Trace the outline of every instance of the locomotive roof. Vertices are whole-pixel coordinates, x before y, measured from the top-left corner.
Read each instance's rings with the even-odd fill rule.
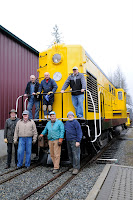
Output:
[[[86,50],[85,52],[86,56],[90,59],[92,63],[96,66],[107,79],[107,81],[108,79],[110,83],[116,88],[116,87],[110,80],[107,76],[101,69],[97,64],[87,52]]]

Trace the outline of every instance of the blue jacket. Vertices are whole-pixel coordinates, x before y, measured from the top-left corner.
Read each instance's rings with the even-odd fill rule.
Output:
[[[77,120],[74,119],[73,121],[67,121],[65,124],[66,138],[67,142],[68,141],[76,140],[76,142],[80,142],[82,138],[82,130],[80,124]]]
[[[47,93],[51,91],[54,93],[55,93],[58,87],[56,83],[53,79],[50,78],[48,82],[48,84],[45,79],[41,81],[40,87],[39,88],[39,92],[43,91],[42,90],[43,88],[44,93]]]
[[[64,129],[64,125],[62,121],[61,123],[61,121],[57,119],[55,123],[54,123],[52,128],[51,121],[50,121],[47,123],[45,128],[42,133],[44,136],[48,131],[48,140],[54,141],[52,140],[58,140],[60,138],[64,138],[64,134],[65,130]]]

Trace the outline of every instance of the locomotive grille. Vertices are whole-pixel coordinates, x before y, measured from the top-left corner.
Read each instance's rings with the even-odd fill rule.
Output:
[[[91,93],[94,103],[95,107],[95,111],[98,112],[98,94],[97,83],[97,79],[93,76],[87,71],[86,70],[87,76],[87,90],[89,90]],[[94,112],[94,110],[90,95],[87,91],[87,95],[88,108],[88,112]]]

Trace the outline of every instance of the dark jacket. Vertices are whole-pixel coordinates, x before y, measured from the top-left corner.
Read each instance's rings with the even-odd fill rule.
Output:
[[[86,89],[86,82],[83,74],[82,73],[78,73],[76,76],[76,82],[75,84],[74,78],[74,74],[71,74],[67,79],[64,84],[62,88],[62,90],[66,90],[66,89],[70,84],[70,86],[72,89],[72,91],[78,91],[76,90]],[[79,91],[77,92],[73,92],[72,95],[77,95],[84,94],[84,92]]]
[[[48,82],[48,84],[45,79],[41,81],[40,87],[39,88],[39,92],[41,92],[43,88],[43,92],[46,93],[43,98],[43,104],[47,104],[48,103],[50,105],[52,105],[54,101],[54,94],[56,91],[58,87],[56,83],[53,79],[50,78]],[[46,101],[45,96],[48,92],[52,91],[54,93],[49,95],[51,96],[49,96],[50,98],[49,102]]]
[[[75,120],[69,121],[68,120],[65,124],[66,138],[67,142],[68,141],[76,140],[76,142],[80,142],[82,138],[82,130],[80,124],[77,120],[73,119]]]
[[[8,142],[9,143],[13,143],[13,139],[15,130],[15,127],[17,123],[19,120],[19,118],[14,119],[16,120],[11,120],[11,118],[10,118],[6,120],[5,124],[4,135],[4,139],[7,138]]]
[[[25,94],[28,94],[29,96],[30,92],[30,86],[31,82],[32,81],[28,82],[25,90]],[[39,90],[39,88],[40,84],[36,81],[35,84],[34,91],[36,94]],[[39,101],[40,100],[39,95],[35,95],[34,98]],[[28,98],[29,101],[30,97],[30,95]]]
[[[45,79],[41,81],[40,87],[39,88],[39,92],[41,92],[43,88],[43,91],[45,93],[47,93],[51,91],[54,93],[55,93],[58,87],[56,83],[53,79],[50,78],[48,82],[48,84]]]

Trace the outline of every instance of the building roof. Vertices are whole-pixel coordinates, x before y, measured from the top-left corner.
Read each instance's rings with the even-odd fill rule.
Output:
[[[39,56],[39,52],[35,49],[29,45],[19,38],[9,31],[2,26],[0,24],[0,32],[1,32],[8,37],[14,40],[18,43],[26,48],[30,51],[37,55],[38,56]]]

